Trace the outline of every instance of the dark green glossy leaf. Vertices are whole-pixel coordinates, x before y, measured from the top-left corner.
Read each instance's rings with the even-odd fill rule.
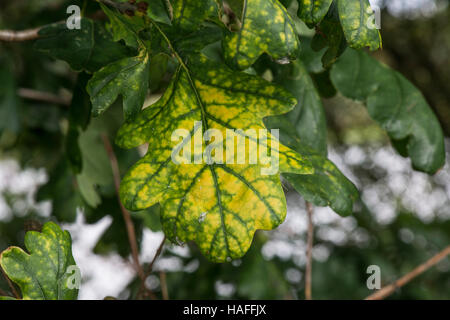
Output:
[[[164,0],[144,0],[147,4],[148,2],[147,14],[150,18],[157,22],[158,22],[170,25],[171,23],[170,17],[169,17],[165,3],[168,1]]]
[[[304,66],[299,60],[289,65],[281,68],[283,71],[277,76],[275,81],[281,85],[294,95],[298,102],[295,108],[287,114],[280,116],[289,119],[293,126],[294,126],[302,144],[305,144],[319,153],[325,156],[327,155],[327,131],[325,115],[322,103],[312,80]]]
[[[43,28],[39,31],[41,38],[36,41],[34,45],[35,49],[54,58],[66,61],[74,70],[79,71],[84,70],[89,72],[93,72],[105,65],[122,58],[130,55],[130,50],[125,46],[119,43],[114,42],[111,36],[103,26],[87,18],[81,19],[81,29],[69,30],[64,22],[47,26]]]
[[[123,98],[123,107],[125,118],[128,119],[134,117],[141,109],[145,100],[148,89],[149,73],[149,57],[146,50],[142,49],[138,56],[123,59],[108,65],[95,73],[88,83],[87,90],[91,98],[93,115],[97,116],[101,114],[105,111],[115,102],[120,94]]]
[[[442,167],[445,161],[444,138],[439,122],[421,93],[407,80],[400,74],[377,61],[364,52],[348,49],[331,70],[331,80],[336,87],[344,96],[363,102],[366,106],[371,117],[379,123],[387,132],[393,141],[401,140],[407,145],[400,149],[406,150],[411,159],[414,168],[429,173],[434,173]]]
[[[102,4],[100,4],[101,7],[110,20],[109,28],[113,36],[114,41],[124,40],[127,45],[134,48],[139,48],[141,45],[141,41],[139,37],[139,32],[145,27],[144,20],[140,17],[136,16],[132,17],[122,14],[116,10],[110,9],[106,6]]]

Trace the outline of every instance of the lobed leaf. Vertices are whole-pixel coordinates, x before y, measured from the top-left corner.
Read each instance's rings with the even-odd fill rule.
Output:
[[[284,6],[277,0],[244,0],[243,10],[241,19],[242,25],[238,32],[230,32],[224,39],[223,44],[225,60],[231,67],[242,70],[248,68],[258,59],[261,54],[266,53],[270,55],[275,60],[294,57],[299,48],[299,41],[295,31],[295,25]]]
[[[242,73],[232,72],[225,67],[201,57],[192,63],[189,70],[180,68],[162,98],[139,114],[132,122],[124,124],[118,134],[116,141],[122,147],[130,148],[149,142],[149,148],[146,156],[133,166],[123,179],[121,185],[121,200],[129,210],[141,210],[159,202],[161,206],[161,219],[164,231],[168,238],[176,242],[192,240],[198,244],[201,250],[209,259],[218,262],[243,256],[250,246],[254,233],[258,229],[273,229],[285,219],[286,203],[278,175],[261,175],[261,168],[267,168],[267,164],[229,164],[232,155],[227,154],[225,163],[175,164],[172,160],[172,150],[176,144],[170,140],[173,131],[182,128],[190,131],[193,137],[202,132],[202,128],[215,128],[226,137],[226,129],[264,129],[262,117],[288,112],[297,102],[288,92],[259,78]],[[313,174],[310,160],[281,145],[272,149],[272,155],[279,155],[279,171],[303,174]],[[262,147],[261,143],[250,144],[250,137],[245,137],[248,154]],[[194,148],[193,159],[201,159],[204,149],[201,145],[199,150]],[[203,123],[201,128],[192,128],[195,121]],[[269,136],[267,144],[272,145],[274,138]],[[192,143],[191,137],[182,144]],[[220,145],[223,140],[214,140]]]
[[[74,70],[79,71],[84,70],[89,72],[93,72],[110,63],[130,55],[130,50],[125,46],[114,41],[112,37],[102,25],[86,18],[81,18],[81,29],[76,29],[72,30],[68,29],[65,23],[59,23],[50,25],[42,28],[39,32],[40,38],[35,42],[34,47],[37,51],[44,53],[54,58],[66,61]]]
[[[123,40],[129,46],[133,48],[139,48],[141,45],[141,41],[139,37],[139,32],[145,28],[144,21],[141,17],[130,17],[126,15],[121,14],[116,10],[109,9],[108,7],[100,3],[101,8],[110,20],[110,29],[113,36],[114,41],[118,41]]]
[[[375,50],[381,47],[381,36],[379,32],[375,27],[374,21],[375,17],[368,0],[336,0],[338,8],[340,21],[349,46],[356,49],[361,49],[368,46],[371,50]]]
[[[171,3],[173,11],[173,19],[172,23],[174,27],[178,28],[184,31],[195,31],[200,27],[201,23],[205,21],[208,17],[216,15],[217,17],[218,8],[216,2],[213,0],[172,0]]]
[[[146,50],[142,49],[137,57],[133,57],[125,58],[110,64],[96,72],[89,81],[87,87],[87,91],[91,97],[92,107],[92,115],[97,116],[104,112],[115,102],[120,94],[123,98],[123,106],[125,118],[129,119],[135,116],[141,109],[145,100],[148,88],[149,74],[149,57]]]
[[[71,284],[73,272],[70,267],[77,267],[72,254],[70,234],[66,231],[61,230],[59,226],[52,222],[48,222],[43,227],[42,232],[30,231],[25,234],[25,246],[29,253],[27,253],[20,248],[16,247],[11,247],[2,252],[0,256],[0,265],[11,280],[19,286],[24,300],[76,300],[79,290],[75,288],[71,289]]]
[[[311,28],[320,23],[327,13],[333,1],[334,0],[299,0],[299,9],[298,14],[299,18],[305,22],[305,24]]]

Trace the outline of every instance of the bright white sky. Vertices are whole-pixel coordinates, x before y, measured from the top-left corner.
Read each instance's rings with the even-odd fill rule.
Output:
[[[401,15],[405,15],[409,17],[414,17],[422,15],[425,16],[429,16],[433,14],[447,5],[447,1],[439,0],[369,0],[372,5],[382,6],[386,6],[390,13],[396,16]]]

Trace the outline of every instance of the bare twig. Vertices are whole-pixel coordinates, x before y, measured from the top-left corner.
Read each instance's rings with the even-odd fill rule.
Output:
[[[163,271],[161,271],[160,274],[160,282],[162,294],[163,300],[169,300],[168,290],[167,286],[166,277],[166,273]]]
[[[0,267],[0,270],[8,284],[8,285],[10,288],[13,295],[16,299],[21,299],[20,295],[19,294],[11,281],[4,271],[3,268]]]
[[[154,264],[159,256],[161,255],[165,242],[166,238],[164,235],[162,242],[161,240],[161,243],[157,250],[153,259],[149,265],[147,270],[146,272],[146,276],[147,276],[152,273]]]
[[[410,272],[394,282],[394,283],[388,285],[382,288],[373,294],[367,297],[365,300],[381,300],[387,297],[393,293],[399,288],[405,285],[416,277],[435,265],[445,258],[450,255],[450,245],[448,247],[414,269]]]
[[[48,92],[44,92],[26,88],[19,88],[17,92],[18,96],[23,97],[21,98],[27,99],[59,105],[68,107],[70,105],[71,101],[71,97],[62,97]]]
[[[314,230],[312,218],[313,214],[313,208],[312,203],[306,202],[306,208],[308,219],[307,243],[307,249],[306,253],[307,259],[306,269],[305,282],[305,296],[306,300],[312,300],[311,277],[312,279],[312,260],[313,238],[313,234]]]
[[[146,278],[152,273],[154,264],[159,256],[161,255],[166,239],[166,237],[164,236],[156,252],[145,273],[144,278],[144,279],[148,279]],[[142,294],[143,290],[145,286],[145,280],[142,282],[139,290],[137,295],[139,298]]]
[[[129,212],[123,205],[119,198],[119,204],[126,227],[127,233],[132,255],[133,265],[141,281],[141,282],[145,282],[146,277],[143,269],[139,261],[139,254],[134,225]],[[117,196],[119,197],[120,181],[120,172],[117,159],[114,152],[113,148],[107,136],[103,133],[102,138],[106,152],[107,151],[110,161],[113,173],[115,189]]]
[[[41,28],[42,27],[31,29],[19,31],[7,30],[0,30],[0,41],[9,42],[20,42],[24,41],[33,40],[39,38],[39,34],[38,33]]]

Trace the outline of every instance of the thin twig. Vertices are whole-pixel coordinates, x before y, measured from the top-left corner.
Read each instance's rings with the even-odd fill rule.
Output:
[[[114,180],[115,190],[117,195],[119,199],[119,204],[126,227],[134,265],[134,267],[141,281],[141,282],[145,282],[145,274],[143,269],[139,261],[139,254],[135,231],[134,225],[130,215],[129,211],[125,208],[120,200],[119,194],[120,184],[120,172],[117,159],[112,146],[108,138],[105,134],[101,136],[111,164]]]
[[[394,283],[388,285],[382,288],[373,294],[367,297],[365,300],[381,300],[387,297],[393,293],[399,288],[405,285],[416,277],[435,265],[445,258],[450,255],[450,245],[448,247],[414,269],[410,272],[394,282]]]
[[[146,278],[152,273],[153,269],[153,267],[157,259],[161,254],[163,250],[164,245],[166,240],[166,237],[164,236],[156,252],[145,273],[144,278],[144,279],[148,279]],[[140,283],[142,284],[141,285],[137,295],[139,298],[142,294],[143,290],[145,286],[145,280],[144,281]]]
[[[13,295],[16,299],[21,299],[20,295],[19,294],[11,281],[4,271],[2,267],[0,267],[0,270],[8,284],[8,285],[10,288]]]
[[[159,275],[160,275],[160,282],[162,294],[163,300],[169,300],[168,289],[167,287],[166,274],[164,271],[161,271]]]
[[[17,92],[18,96],[23,97],[21,98],[27,99],[54,104],[55,104],[67,107],[70,105],[71,101],[71,97],[63,97],[47,92],[39,91],[31,89],[25,88],[19,88]]]
[[[20,42],[24,41],[33,40],[39,38],[39,34],[38,33],[41,28],[42,27],[37,28],[19,31],[9,30],[0,30],[0,41],[9,42]]]
[[[307,243],[307,249],[306,253],[307,259],[306,269],[305,282],[305,296],[306,300],[312,300],[311,277],[312,279],[312,257],[313,241],[314,229],[312,217],[313,215],[313,208],[312,203],[306,202],[306,208],[308,219]]]
[[[157,250],[154,257],[148,267],[146,272],[146,276],[150,275],[152,273],[154,264],[159,256],[161,255],[163,248],[165,243],[166,237],[164,236],[162,241],[161,241],[160,245]]]

